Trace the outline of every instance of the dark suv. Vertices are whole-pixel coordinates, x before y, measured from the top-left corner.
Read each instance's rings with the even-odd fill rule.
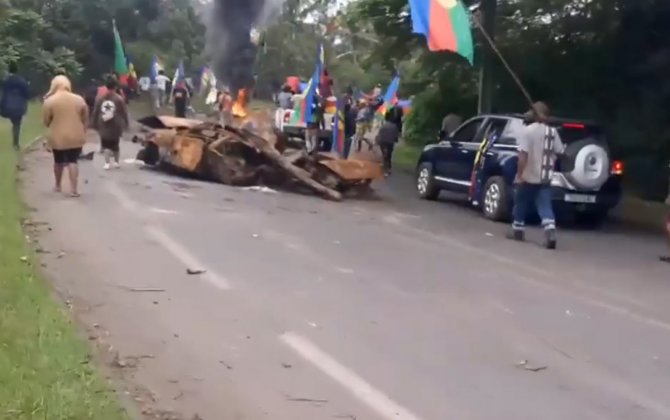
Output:
[[[524,117],[520,115],[484,115],[469,119],[443,141],[425,147],[417,164],[416,177],[418,194],[424,199],[436,199],[441,189],[468,193],[471,203],[482,210],[486,218],[501,221],[510,219],[513,197],[513,183],[517,168],[517,139],[525,126]],[[606,137],[601,127],[594,123],[556,118],[549,121],[550,125],[556,127],[566,148],[564,154],[557,160],[555,173],[552,182],[554,206],[558,218],[562,218],[566,215],[595,223],[605,218],[610,210],[620,202],[623,163],[611,159]],[[474,188],[476,182],[481,188]]]

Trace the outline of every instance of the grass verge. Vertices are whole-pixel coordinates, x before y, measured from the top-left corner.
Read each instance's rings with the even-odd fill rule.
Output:
[[[414,172],[419,157],[423,149],[422,147],[418,146],[409,145],[404,143],[401,143],[396,146],[393,157],[395,167],[403,171],[408,172]]]
[[[81,419],[127,419],[115,394],[110,390],[91,364],[88,347],[78,336],[65,310],[53,300],[50,290],[35,266],[36,260],[25,240],[21,225],[24,209],[17,190],[16,177],[17,156],[11,148],[11,126],[3,118],[0,122],[0,215],[0,419],[46,419],[50,420]],[[27,145],[41,133],[40,105],[32,104],[24,121],[22,144]]]

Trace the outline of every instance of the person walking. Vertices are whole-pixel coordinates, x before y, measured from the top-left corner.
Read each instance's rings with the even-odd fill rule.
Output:
[[[389,176],[391,174],[392,164],[392,157],[394,148],[399,139],[400,131],[391,110],[389,110],[385,115],[385,120],[378,132],[376,138],[376,142],[382,151],[384,172],[385,176]]]
[[[544,246],[548,249],[556,249],[556,226],[554,213],[552,205],[551,186],[555,161],[558,155],[564,153],[564,147],[557,130],[546,123],[550,113],[549,107],[544,102],[536,102],[526,116],[527,124],[524,128],[518,140],[518,159],[515,186],[512,229],[508,237],[521,242],[525,239],[525,222],[531,206],[535,205],[544,229]]]
[[[186,118],[186,111],[188,107],[190,95],[189,89],[184,81],[180,81],[176,83],[174,90],[172,91],[175,112],[175,116],[181,118]]]
[[[156,77],[156,82],[158,93],[158,103],[159,107],[164,106],[168,98],[168,91],[171,82],[170,78],[166,76],[163,70],[159,70],[158,74]]]
[[[351,149],[351,145],[354,140],[354,138],[356,131],[356,121],[358,110],[356,104],[353,100],[347,100],[344,107],[344,123],[345,143],[343,156],[345,159],[349,156]]]
[[[310,120],[306,122],[305,137],[306,149],[309,154],[313,154],[319,150],[319,134],[323,118],[323,109],[321,97],[315,93],[312,99],[312,103],[307,106],[311,106],[311,113]]]
[[[89,119],[88,108],[84,99],[80,96],[72,93],[71,82],[66,76],[60,75],[52,79],[50,92],[53,92],[45,101],[43,105],[43,123],[48,128],[47,143],[53,154],[54,162],[55,192],[61,192],[61,183],[64,169],[67,168],[71,188],[70,193],[73,197],[79,197],[78,184],[78,177],[79,173],[77,162],[86,141],[86,131]]]
[[[98,132],[101,142],[101,146],[105,160],[104,170],[112,168],[120,168],[120,140],[124,130],[128,128],[129,122],[127,105],[123,98],[116,92],[117,84],[115,79],[109,78],[106,83],[107,93],[96,100],[92,116],[93,126]]]
[[[373,105],[370,105],[366,100],[362,99],[359,102],[358,113],[356,119],[356,130],[355,135],[356,149],[359,153],[361,151],[363,142],[367,143],[370,151],[372,148],[372,144],[366,137],[367,133],[372,130],[372,124],[374,117]]]
[[[18,68],[16,63],[10,63],[9,68],[9,75],[2,83],[1,89],[2,89],[0,101],[0,115],[5,118],[9,119],[12,125],[12,137],[14,150],[20,150],[20,136],[22,120],[27,111],[27,106],[30,94],[29,86],[26,80],[18,74]]]

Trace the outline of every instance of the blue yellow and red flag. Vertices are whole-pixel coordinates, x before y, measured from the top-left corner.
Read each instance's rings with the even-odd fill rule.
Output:
[[[413,29],[413,33],[423,34],[427,40],[429,51],[452,51],[464,57],[472,64],[474,56],[473,44],[468,13],[460,0],[409,0]]]
[[[383,117],[387,110],[391,109],[397,102],[397,92],[399,88],[400,80],[400,75],[396,72],[391,82],[388,87],[383,99],[383,104],[378,108],[377,113],[378,115]]]
[[[317,60],[314,72],[307,84],[307,86],[303,91],[303,97],[301,101],[297,101],[294,107],[294,112],[291,119],[291,123],[302,123],[311,122],[312,118],[312,107],[315,97],[316,90],[319,84],[321,74],[324,60],[324,49],[323,44],[319,44],[317,52]]]
[[[344,98],[338,97],[336,104],[336,109],[332,129],[332,151],[337,153],[342,157],[344,153],[345,139],[344,114],[344,107],[345,103]]]

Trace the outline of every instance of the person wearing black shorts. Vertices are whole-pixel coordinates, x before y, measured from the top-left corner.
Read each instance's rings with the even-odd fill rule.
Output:
[[[96,101],[92,117],[93,125],[100,135],[101,145],[105,158],[105,164],[104,169],[116,168],[120,168],[120,139],[124,131],[128,126],[128,113],[126,103],[122,96],[115,92],[117,84],[116,79],[110,78],[106,81],[107,92],[99,97]]]

